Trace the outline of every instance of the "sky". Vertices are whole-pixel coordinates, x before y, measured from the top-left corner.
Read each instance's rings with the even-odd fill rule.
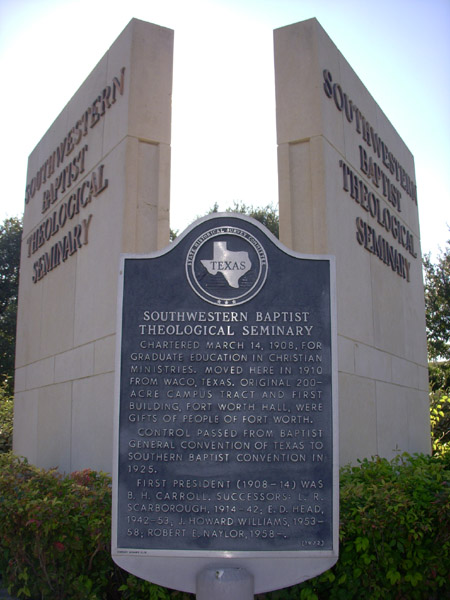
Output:
[[[1,196],[0,201],[0,221],[23,213],[27,162],[30,153],[93,68],[133,17],[175,29],[172,127],[171,204],[171,228],[181,231],[217,203],[222,211],[238,202],[257,207],[278,204],[273,53],[273,29],[315,16],[369,90],[415,157],[421,229],[422,252],[436,256],[450,238],[450,0],[379,0],[375,3],[351,0],[0,0],[0,113],[2,117],[0,155]]]

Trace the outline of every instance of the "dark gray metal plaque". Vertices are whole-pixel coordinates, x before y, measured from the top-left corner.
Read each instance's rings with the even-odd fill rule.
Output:
[[[117,423],[116,461],[113,526],[113,555],[136,555],[255,556],[259,555],[337,557],[337,502],[336,407],[333,402],[335,384],[332,262],[329,257],[300,257],[285,248],[253,220],[228,214],[203,219],[163,252],[146,257],[124,256],[122,264]]]

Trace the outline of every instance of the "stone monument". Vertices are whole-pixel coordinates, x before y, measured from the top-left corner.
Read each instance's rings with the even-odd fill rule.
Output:
[[[112,451],[117,294],[120,253],[148,253],[161,249],[169,242],[169,196],[173,31],[133,19],[57,118],[29,158],[21,260],[17,335],[14,451],[41,467],[55,467],[66,472],[87,467],[112,471]],[[281,241],[295,253],[336,255],[336,277],[341,463],[376,454],[391,457],[400,451],[430,451],[424,306],[419,229],[413,157],[374,100],[315,19],[275,30],[275,63],[279,157],[280,223]]]
[[[341,464],[376,455],[392,458],[397,452],[430,452],[430,436],[424,296],[417,199],[413,157],[387,118],[315,18],[274,31],[279,177],[280,240],[297,252],[336,255]]]
[[[120,252],[148,252],[165,246],[169,239],[169,199],[173,34],[171,30],[133,19],[57,118],[29,158],[21,258],[16,357],[14,451],[42,467],[56,467],[67,472],[88,467],[112,471],[112,449],[117,275]]]

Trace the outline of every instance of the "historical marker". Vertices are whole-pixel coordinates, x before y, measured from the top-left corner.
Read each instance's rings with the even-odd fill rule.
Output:
[[[256,221],[229,213],[200,220],[164,251],[147,255],[124,255],[121,263],[118,334],[118,351],[113,530],[113,558],[121,566],[145,579],[174,588],[195,592],[195,576],[208,565],[243,566],[255,577],[255,593],[283,587],[313,576],[331,567],[338,557],[337,425],[334,302],[334,262],[330,257],[297,255],[283,246]]]

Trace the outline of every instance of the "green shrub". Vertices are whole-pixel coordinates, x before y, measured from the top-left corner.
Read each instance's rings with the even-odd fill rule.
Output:
[[[12,448],[13,422],[13,398],[8,395],[6,383],[0,384],[0,453],[9,452]]]
[[[430,411],[431,433],[433,454],[438,455],[443,455],[450,452],[450,396],[436,392],[430,394]]]
[[[362,461],[358,467],[347,467],[341,470],[340,501],[340,557],[333,569],[312,580],[265,597],[274,599],[319,600],[381,599],[386,600],[441,600],[449,597],[450,575],[450,461],[446,458],[404,455],[391,462],[380,458]]]
[[[21,598],[51,598],[52,600],[70,598],[85,600],[98,599],[98,591],[109,585],[114,574],[108,557],[109,547],[110,508],[111,503],[108,477],[104,474],[85,471],[64,478],[54,470],[44,471],[18,459],[10,454],[0,455],[0,569],[5,579],[11,583],[13,591]]]
[[[0,571],[10,590],[19,598],[58,600],[164,600],[175,597],[182,600],[187,596],[177,592],[173,593],[158,586],[139,580],[117,567],[110,557],[111,501],[111,480],[108,475],[88,470],[73,473],[69,476],[63,476],[54,470],[39,469],[9,453],[0,455]]]
[[[363,460],[358,467],[347,467],[341,470],[341,491],[340,559],[334,568],[316,578],[293,587],[257,596],[261,600],[331,600],[335,599],[436,600],[448,597],[450,565],[450,455],[432,457],[404,455],[391,462],[384,459]],[[67,476],[36,468],[8,453],[0,456],[0,571],[17,597],[51,600],[187,600],[191,595],[166,589],[129,575],[114,565],[110,555],[110,516],[111,504],[110,477],[87,470]]]

